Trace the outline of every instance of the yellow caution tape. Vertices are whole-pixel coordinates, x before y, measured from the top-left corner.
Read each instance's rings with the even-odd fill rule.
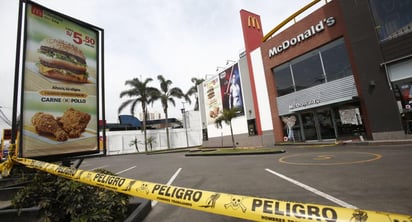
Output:
[[[21,158],[14,158],[15,161],[28,167],[33,168],[70,179],[91,185],[138,197],[152,200],[187,208],[206,212],[256,221],[299,222],[313,222],[317,221],[324,222],[412,222],[412,216],[380,212],[312,204],[300,203],[284,201],[279,200],[207,191],[148,182],[131,179],[73,168],[66,167],[36,160]]]
[[[0,169],[2,178],[3,177],[7,177],[9,176],[13,166],[13,162],[11,158],[7,158],[7,160],[0,164]]]
[[[0,163],[0,168],[1,176],[3,177],[7,177],[9,176],[13,166],[13,160],[16,156],[16,144],[11,144],[8,151],[8,155],[6,161]]]

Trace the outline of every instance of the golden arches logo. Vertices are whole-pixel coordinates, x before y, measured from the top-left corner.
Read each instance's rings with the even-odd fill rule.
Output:
[[[259,21],[256,17],[252,16],[249,15],[248,18],[248,27],[250,27],[260,30],[260,26]]]

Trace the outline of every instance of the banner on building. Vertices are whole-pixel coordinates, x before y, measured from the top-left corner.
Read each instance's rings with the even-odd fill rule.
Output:
[[[238,116],[243,115],[244,111],[243,97],[242,93],[242,89],[238,65],[237,63],[232,66],[223,72],[219,74],[220,84],[220,88],[222,97],[222,101],[223,109],[229,109],[236,108],[238,111]]]
[[[215,119],[219,116],[220,113],[223,109],[222,103],[222,99],[220,87],[219,78],[220,77],[216,76],[212,78],[203,82],[204,92],[205,109],[206,115],[207,124],[214,124]]]
[[[236,63],[225,70],[218,75],[203,82],[205,108],[207,125],[214,124],[216,119],[221,113],[224,109],[228,110],[234,108],[238,110],[237,116],[241,116],[244,115],[244,107],[242,86],[241,81],[239,68],[238,63]]]

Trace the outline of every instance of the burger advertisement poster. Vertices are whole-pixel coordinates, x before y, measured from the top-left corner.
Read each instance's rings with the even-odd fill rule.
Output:
[[[98,45],[99,35],[98,31],[91,26],[33,3],[26,3],[25,8],[25,32],[24,59],[22,85],[22,120],[21,124],[22,136],[20,137],[22,157],[37,157],[59,155],[72,155],[76,153],[94,152],[98,150],[98,74],[99,49]]]
[[[215,120],[219,115],[222,110],[222,98],[220,88],[219,77],[217,76],[215,77],[210,79],[203,82],[204,93],[206,114],[207,123],[208,125],[213,124],[214,124]]]
[[[229,109],[236,108],[238,111],[237,116],[241,116],[244,115],[243,100],[242,92],[239,69],[237,64],[235,64],[215,77],[210,79],[203,82],[205,106],[207,125],[214,124],[216,119],[224,109]]]

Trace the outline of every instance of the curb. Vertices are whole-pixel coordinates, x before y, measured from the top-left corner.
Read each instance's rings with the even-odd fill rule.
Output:
[[[226,152],[218,153],[197,152],[191,153],[186,153],[185,156],[227,156],[246,155],[258,155],[271,154],[275,154],[284,153],[287,151],[283,150],[280,150],[276,151],[271,151],[255,152],[251,151],[249,152],[245,151],[247,152],[229,153],[231,152],[225,153]]]
[[[138,207],[129,215],[130,216],[123,221],[125,222],[139,222],[143,221],[150,212],[152,208],[151,207],[151,200],[148,200],[134,197],[131,201],[140,203]]]
[[[369,141],[347,141],[325,142],[312,142],[304,143],[306,142],[288,143],[276,143],[275,146],[293,147],[300,148],[320,147],[339,146],[369,146],[390,145],[412,145],[412,140],[371,140]]]
[[[376,145],[412,145],[412,140],[383,140],[381,141],[358,141],[348,142],[344,142],[338,143],[341,145],[365,145],[369,146]]]

